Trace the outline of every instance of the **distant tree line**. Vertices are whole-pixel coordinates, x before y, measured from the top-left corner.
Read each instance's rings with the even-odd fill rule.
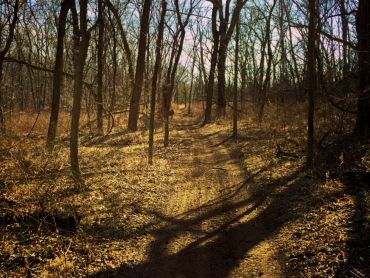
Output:
[[[263,121],[265,106],[269,101],[287,107],[296,103],[307,102],[307,165],[312,167],[315,150],[315,102],[324,100],[345,113],[356,114],[356,122],[353,133],[359,136],[369,135],[370,118],[370,3],[366,0],[271,0],[267,1],[249,0],[186,0],[127,0],[123,1],[105,0],[31,0],[0,1],[0,126],[2,134],[7,131],[7,122],[13,114],[22,111],[34,112],[51,111],[46,146],[51,152],[55,144],[60,109],[71,111],[70,144],[70,155],[73,177],[79,182],[78,143],[81,112],[94,115],[95,133],[99,135],[110,132],[115,124],[115,114],[128,110],[127,130],[136,132],[140,114],[149,115],[149,163],[153,161],[154,128],[156,117],[163,123],[164,147],[169,145],[171,102],[184,103],[190,113],[194,101],[203,103],[203,125],[209,124],[216,118],[226,116],[227,106],[231,106],[233,111],[233,137],[237,138],[239,113],[246,113],[247,103],[252,103],[258,123]]]

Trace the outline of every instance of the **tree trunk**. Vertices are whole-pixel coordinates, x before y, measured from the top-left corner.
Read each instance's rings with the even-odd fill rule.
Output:
[[[97,100],[96,98],[97,104],[97,130],[98,134],[103,134],[103,68],[104,60],[103,62],[104,48],[104,11],[103,0],[98,0],[98,34],[97,57]]]
[[[84,69],[89,43],[90,35],[87,29],[87,4],[88,0],[80,0],[80,27],[78,27],[78,22],[77,13],[75,7],[72,7],[74,15],[74,23],[73,23],[75,39],[74,40],[74,75],[73,100],[71,120],[70,143],[70,158],[72,175],[78,186],[82,183],[80,172],[78,154],[78,142],[79,124],[83,83],[83,77]]]
[[[242,111],[244,111],[245,107],[246,95],[246,90],[247,72],[247,65],[248,53],[247,50],[245,54],[244,52],[244,58],[241,65],[241,70],[240,70],[241,78],[241,82],[240,99],[240,106]]]
[[[195,48],[193,48],[193,58],[191,72],[191,80],[189,92],[188,97],[188,111],[187,111],[190,116],[191,113],[191,107],[193,94],[192,93],[193,89],[194,77],[194,70],[196,61],[196,57]]]
[[[226,110],[226,79],[225,74],[226,68],[227,46],[223,40],[221,38],[218,56],[218,63],[217,67],[218,73],[218,88],[217,109],[217,115],[218,117],[225,116]]]
[[[167,147],[169,143],[169,114],[171,106],[172,96],[174,88],[177,69],[181,55],[185,36],[185,27],[184,25],[180,33],[180,41],[177,46],[177,54],[174,60],[172,70],[170,73],[169,84],[164,84],[166,85],[163,91],[164,103],[163,109],[164,115],[164,146]]]
[[[306,163],[307,167],[313,167],[314,159],[314,101],[317,84],[316,65],[315,52],[317,37],[317,33],[316,29],[317,27],[316,0],[309,0],[309,27],[308,34],[307,57],[307,70],[308,92],[308,103],[307,126],[307,142],[306,159]]]
[[[272,14],[276,4],[277,0],[274,0],[273,5],[272,5],[266,20],[265,32],[265,36],[262,45],[262,50],[260,68],[260,84],[258,98],[259,96],[258,111],[258,122],[261,123],[263,118],[264,109],[267,99],[267,90],[269,86],[271,78],[271,66],[273,57],[271,47],[271,22]],[[264,75],[264,68],[266,51],[265,49],[267,45],[268,56],[266,74],[265,79],[263,79]]]
[[[150,111],[149,134],[148,158],[148,163],[153,165],[153,156],[154,134],[155,108],[156,101],[157,83],[158,77],[161,65],[161,50],[163,38],[164,26],[166,12],[167,8],[167,4],[166,0],[162,0],[161,5],[162,6],[161,11],[161,15],[159,24],[158,29],[158,35],[156,43],[156,53],[154,69],[152,81],[151,96]]]
[[[354,131],[355,134],[361,136],[366,136],[370,134],[370,2],[367,0],[359,0],[359,6],[357,14],[356,23],[356,27],[358,38],[358,52],[359,76],[358,93],[357,114],[356,123]]]
[[[69,9],[73,6],[73,0],[65,0],[67,1],[62,1],[58,24],[57,43],[55,59],[54,71],[53,78],[53,90],[52,95],[51,110],[46,145],[49,151],[53,149],[54,147],[57,129],[58,120],[60,104],[61,87],[63,80],[63,66],[64,58],[63,60],[64,45],[64,41],[66,25],[66,21]]]
[[[4,133],[5,131],[5,121],[3,107],[3,101],[1,88],[2,84],[3,74],[3,64],[5,56],[10,49],[11,44],[13,40],[14,36],[15,27],[18,20],[19,0],[15,0],[14,6],[13,9],[13,17],[11,22],[9,28],[8,36],[7,36],[4,48],[0,51],[0,132]],[[0,28],[0,37],[2,36],[1,32],[2,30]]]
[[[342,37],[343,41],[347,41],[348,39],[348,21],[347,17],[346,12],[345,0],[340,0],[340,8],[342,28]],[[343,77],[345,78],[349,73],[348,54],[348,48],[346,44],[343,44],[343,48],[342,52],[343,58],[343,66],[342,79]],[[346,85],[348,84],[346,83],[345,83]],[[348,89],[348,87],[345,88]]]
[[[219,12],[220,24],[219,32],[220,36],[220,43],[218,56],[218,95],[217,108],[218,116],[224,116],[226,112],[226,81],[225,76],[226,68],[227,48],[235,27],[238,18],[241,10],[247,1],[248,0],[237,0],[232,15],[230,22],[229,23],[230,15],[230,5],[231,1],[226,1],[225,11],[223,11],[222,5],[222,1],[219,1],[220,8],[218,10]]]
[[[145,59],[147,48],[147,37],[149,29],[150,14],[151,4],[152,0],[144,0],[143,11],[141,18],[141,23],[139,41],[137,61],[136,66],[135,79],[131,98],[129,114],[128,125],[128,129],[131,131],[137,131],[137,124],[140,107],[140,101],[143,82],[143,78],[145,69]]]
[[[190,2],[190,6],[188,11],[186,15],[186,19],[183,21],[181,17],[181,13],[178,0],[173,0],[176,8],[177,22],[179,27],[175,34],[174,39],[174,43],[172,51],[166,78],[166,83],[163,90],[163,111],[164,133],[164,147],[167,147],[169,143],[169,114],[171,106],[172,96],[175,85],[175,81],[177,70],[181,55],[183,47],[186,32],[185,29],[189,22],[190,16],[194,7],[193,4],[195,3],[192,1]]]
[[[218,5],[214,4],[213,6],[212,15],[212,27],[213,41],[214,39],[213,46],[213,50],[211,55],[211,59],[210,70],[207,84],[206,89],[206,103],[204,123],[202,124],[207,124],[211,122],[212,118],[212,107],[214,87],[214,81],[216,65],[217,65],[219,42],[219,33],[217,29],[217,15]]]
[[[239,24],[239,19],[237,19],[236,28],[235,47],[235,51],[234,72],[234,84],[233,105],[233,132],[232,137],[236,140],[238,135],[237,134],[238,130],[237,125],[238,109],[237,105],[238,101],[238,74],[239,44],[239,35],[240,31]]]

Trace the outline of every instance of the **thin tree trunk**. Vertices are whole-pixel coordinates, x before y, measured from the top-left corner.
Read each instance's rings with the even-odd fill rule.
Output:
[[[149,132],[148,155],[148,163],[153,165],[153,156],[154,134],[155,108],[156,100],[157,86],[158,82],[157,82],[160,69],[161,65],[161,50],[163,38],[164,26],[166,12],[167,8],[167,4],[166,0],[162,0],[161,5],[162,6],[161,11],[161,15],[159,24],[158,29],[158,35],[156,45],[156,53],[154,69],[152,81],[151,95],[150,112]]]
[[[218,88],[217,109],[217,115],[218,117],[225,116],[226,110],[226,78],[225,74],[226,68],[227,46],[223,39],[221,37],[218,57],[218,63],[217,67],[218,73]]]
[[[103,62],[104,48],[104,11],[103,0],[98,0],[98,34],[97,57],[97,112],[97,130],[98,134],[103,134],[103,68],[104,60]]]
[[[226,112],[226,75],[225,77],[226,68],[227,48],[236,24],[238,18],[241,10],[247,1],[248,0],[237,0],[235,6],[230,22],[229,23],[230,13],[230,1],[226,1],[225,12],[223,10],[222,5],[222,1],[219,1],[220,8],[217,10],[219,11],[220,25],[219,31],[220,37],[220,41],[218,57],[218,63],[217,67],[218,71],[218,93],[217,110],[218,116],[224,116]]]
[[[248,54],[247,49],[245,54],[244,52],[244,58],[241,65],[241,81],[240,100],[240,105],[242,112],[245,108],[246,94],[246,90],[247,72],[247,64]]]
[[[167,85],[163,91],[164,97],[164,108],[163,106],[164,112],[164,146],[167,147],[169,143],[169,112],[170,112],[172,96],[174,88],[177,69],[181,55],[185,36],[185,27],[184,25],[180,33],[180,42],[178,43],[177,50],[177,54],[174,61],[171,73],[170,72],[169,84],[165,84]]]
[[[347,41],[348,39],[348,20],[346,15],[346,11],[345,0],[340,0],[340,8],[342,28],[342,37],[343,41]],[[348,55],[348,48],[346,44],[343,44],[343,48],[342,52],[343,58],[343,68],[342,77],[346,77],[347,76],[349,72]],[[347,82],[344,83],[347,84]]]
[[[193,97],[192,93],[193,89],[194,75],[194,70],[196,61],[196,57],[195,48],[193,48],[193,57],[191,73],[191,80],[188,99],[188,114],[191,114],[191,110],[192,98]]]
[[[313,167],[314,159],[314,101],[317,84],[316,66],[315,51],[317,39],[316,26],[317,28],[316,0],[309,0],[309,28],[308,35],[307,58],[307,69],[308,91],[308,103],[307,126],[307,142],[306,159],[306,163],[307,167]]]
[[[271,22],[272,14],[276,4],[277,0],[274,0],[273,4],[270,10],[266,21],[265,32],[265,37],[262,46],[262,51],[260,69],[260,84],[259,97],[258,118],[258,122],[261,123],[263,118],[264,109],[267,99],[267,90],[269,86],[271,78],[271,65],[273,57],[271,46]],[[265,49],[267,45],[268,56],[266,74],[265,79],[263,79],[264,75],[264,67],[266,51]]]
[[[237,120],[238,114],[238,109],[237,105],[238,101],[238,74],[239,44],[239,38],[240,28],[239,19],[238,17],[236,25],[235,44],[235,51],[234,72],[234,84],[233,105],[233,132],[232,136],[236,141],[238,134]]]
[[[213,6],[212,15],[212,27],[213,41],[214,39],[213,46],[213,50],[211,55],[211,59],[210,70],[208,80],[206,87],[206,103],[204,123],[202,124],[207,124],[211,122],[212,118],[212,107],[214,87],[214,80],[216,67],[217,63],[219,48],[219,33],[217,29],[217,15],[218,5],[214,4]]]
[[[131,131],[136,131],[140,107],[140,101],[143,82],[144,73],[145,69],[145,60],[147,48],[147,39],[149,28],[150,14],[151,4],[152,0],[144,0],[143,11],[141,18],[141,23],[139,40],[138,53],[136,67],[135,80],[133,88],[132,93],[130,104],[129,116],[128,123],[128,129]]]
[[[63,81],[63,67],[64,61],[63,57],[64,47],[64,41],[66,25],[66,21],[69,9],[73,6],[73,0],[65,0],[67,1],[62,1],[61,6],[58,25],[57,46],[55,58],[54,70],[53,79],[53,90],[52,95],[51,110],[46,145],[49,151],[53,149],[54,147],[57,129],[60,105],[61,86]]]
[[[122,25],[120,17],[119,12],[115,7],[109,0],[105,0],[105,4],[106,4],[108,9],[112,12],[115,18],[118,25],[118,29],[119,29],[123,45],[123,47],[127,61],[128,65],[128,72],[129,78],[132,84],[134,83],[134,72],[133,68],[132,55],[128,40],[125,32]]]
[[[113,67],[112,86],[112,90],[110,102],[109,110],[112,114],[113,113],[115,108],[116,102],[116,92],[117,72],[117,40],[116,35],[115,28],[112,21],[113,42],[112,59]],[[108,131],[114,128],[114,119],[112,115],[112,123],[110,123],[110,121],[111,117],[108,117],[108,125],[107,129]]]
[[[171,54],[170,63],[168,70],[166,79],[166,83],[163,90],[163,109],[164,131],[164,147],[167,147],[169,143],[169,114],[171,106],[172,96],[174,90],[176,74],[182,51],[186,32],[185,29],[189,22],[190,16],[194,7],[194,1],[190,1],[190,7],[187,13],[186,19],[183,21],[181,17],[181,14],[178,0],[174,0],[174,2],[176,9],[177,20],[179,27],[174,37],[174,47]]]
[[[3,76],[3,64],[5,56],[8,52],[10,49],[11,44],[13,40],[16,24],[18,20],[19,0],[15,0],[15,2],[13,8],[13,17],[9,27],[9,32],[7,37],[6,40],[4,48],[0,51],[0,132],[4,133],[5,131],[5,121],[3,107],[3,100],[1,88]]]
[[[88,0],[80,0],[80,28],[78,28],[78,22],[77,13],[74,6],[72,9],[74,19],[73,21],[75,37],[74,46],[74,75],[75,77],[73,89],[73,99],[71,123],[70,140],[70,158],[72,175],[78,186],[82,183],[80,172],[78,154],[78,144],[79,124],[81,107],[81,103],[83,84],[83,77],[84,69],[89,43],[90,35],[87,29],[87,4]]]

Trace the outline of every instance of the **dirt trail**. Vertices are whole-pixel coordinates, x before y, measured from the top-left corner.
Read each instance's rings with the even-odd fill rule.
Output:
[[[171,124],[170,146],[164,149],[162,129],[156,129],[154,165],[147,164],[147,131],[143,128],[133,134],[119,128],[111,133],[101,136],[83,135],[80,148],[82,172],[88,190],[76,192],[69,176],[69,149],[67,141],[60,141],[56,152],[51,155],[44,151],[44,137],[19,137],[14,145],[14,137],[7,137],[0,147],[3,151],[0,181],[3,190],[0,202],[0,272],[7,277],[123,277],[127,278],[160,277],[187,277],[196,278],[221,277],[348,277],[355,273],[368,273],[365,237],[354,235],[367,235],[368,204],[367,179],[368,145],[357,144],[347,146],[345,154],[353,154],[353,162],[347,157],[344,175],[330,177],[339,164],[324,157],[323,164],[313,172],[305,169],[303,124],[282,127],[267,121],[265,125],[258,126],[249,121],[239,121],[240,141],[230,140],[230,123],[227,118],[201,128],[194,117],[180,112]],[[328,154],[343,155],[342,143],[336,143]]]
[[[147,262],[134,270],[133,276],[150,277],[280,277],[279,266],[274,258],[275,251],[268,241],[264,240],[263,235],[268,233],[268,226],[262,221],[252,221],[258,214],[258,205],[251,197],[246,179],[247,171],[242,164],[243,155],[237,143],[230,142],[223,132],[207,131],[207,128],[200,128],[194,125],[177,126],[177,136],[175,140],[185,145],[181,159],[183,165],[175,175],[180,177],[178,183],[174,186],[174,190],[161,214],[161,218],[165,220],[165,225],[155,234],[147,254]]]

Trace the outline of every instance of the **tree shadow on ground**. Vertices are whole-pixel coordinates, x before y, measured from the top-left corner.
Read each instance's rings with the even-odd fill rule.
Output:
[[[315,207],[322,205],[319,199],[311,198],[308,203],[306,197],[310,192],[310,180],[300,168],[297,171],[259,186],[250,197],[240,199],[221,205],[211,206],[192,217],[169,218],[156,212],[147,212],[156,214],[158,218],[163,219],[168,225],[150,232],[155,236],[155,240],[151,243],[147,260],[139,265],[123,265],[116,269],[103,270],[89,277],[228,277],[232,271],[253,247],[272,236],[280,230],[284,224],[300,217]],[[198,235],[197,239],[178,252],[170,255],[166,250],[166,245],[185,232],[189,232]],[[206,220],[226,214],[232,214],[227,220],[210,232],[200,231],[199,226]],[[257,216],[246,222],[240,220],[255,210],[262,210]],[[303,198],[296,198],[299,194]]]
[[[354,198],[355,210],[351,220],[352,224],[350,237],[347,242],[348,258],[347,262],[338,270],[337,277],[370,277],[370,227],[370,223],[367,210],[366,195],[369,196],[370,174],[369,172],[364,172],[358,171],[356,172],[348,172],[343,175],[342,181],[346,187],[346,191]]]
[[[228,185],[226,188],[220,189],[220,197],[214,198],[203,204],[195,208],[191,208],[184,213],[179,214],[172,218],[160,214],[156,211],[143,209],[140,204],[125,205],[126,209],[142,216],[147,219],[150,218],[150,222],[131,229],[115,223],[114,219],[102,219],[99,223],[95,223],[84,225],[84,231],[92,236],[101,238],[117,240],[126,240],[145,235],[166,232],[168,227],[162,228],[163,224],[168,225],[174,225],[176,224],[182,227],[176,228],[179,234],[185,226],[191,226],[208,219],[222,215],[232,209],[227,202],[236,196],[252,182],[255,177],[268,170],[273,163],[266,166],[253,173],[247,171],[239,160],[234,157],[234,150],[229,148],[234,146],[234,144],[218,148],[212,148],[208,151],[195,152],[194,158],[188,162],[199,166],[194,169],[202,175],[205,170],[200,166],[223,164],[229,161],[239,169],[245,179],[239,183],[232,185]],[[225,137],[222,133],[217,131],[199,135],[189,138],[191,146],[195,139],[202,143],[206,139],[206,145],[213,145],[215,141],[219,142]],[[118,215],[122,212],[122,205],[118,208],[114,205],[110,205],[110,200],[116,199],[112,194],[107,192],[104,199],[101,203],[105,205],[110,211],[114,211],[113,214]],[[247,205],[250,199],[240,202],[240,206]],[[184,142],[185,138],[179,137],[174,139],[180,142]],[[227,177],[222,171],[221,176],[225,176],[220,182],[224,183]],[[184,223],[181,218],[193,218],[188,222]],[[194,217],[204,212],[205,217],[196,218]],[[205,163],[204,159],[214,161],[211,163]],[[200,155],[202,161],[198,161]],[[216,172],[215,176],[220,176]],[[206,154],[207,158],[202,157]],[[216,170],[222,169],[217,167]],[[194,172],[190,173],[194,176]],[[236,210],[239,206],[235,206]],[[190,230],[195,230],[191,227]]]
[[[336,273],[337,277],[370,277],[370,205],[369,201],[370,195],[370,173],[368,168],[363,167],[361,162],[365,157],[370,145],[370,141],[350,137],[343,140],[342,145],[343,153],[345,154],[344,169],[340,176],[340,180],[344,184],[346,192],[354,199],[355,210],[352,216],[349,238],[346,243],[348,255],[348,260],[340,267]]]
[[[346,242],[346,251],[348,258],[342,263],[335,273],[335,277],[370,277],[370,241],[369,201],[370,191],[370,175],[369,168],[365,167],[362,161],[368,159],[370,142],[369,139],[358,138],[350,134],[331,141],[325,146],[322,146],[320,152],[317,156],[317,167],[320,171],[317,175],[329,174],[330,178],[338,179],[343,183],[344,187],[343,193],[352,197],[354,201],[354,209],[351,219],[348,220],[348,239]]]

